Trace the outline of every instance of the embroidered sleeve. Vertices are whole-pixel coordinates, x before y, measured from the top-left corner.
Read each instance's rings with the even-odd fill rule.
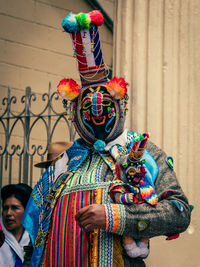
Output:
[[[107,204],[104,205],[106,214],[106,227],[105,231],[115,233],[121,235],[123,234],[125,226],[126,220],[125,208],[124,205],[107,203],[109,204]]]

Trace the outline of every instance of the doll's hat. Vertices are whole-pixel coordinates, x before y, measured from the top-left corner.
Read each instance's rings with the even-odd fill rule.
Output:
[[[62,153],[66,150],[70,148],[73,143],[74,142],[70,142],[60,141],[58,142],[53,142],[49,144],[48,150],[47,157],[46,161],[43,161],[36,164],[33,166],[40,168],[47,168],[52,162],[54,160]]]

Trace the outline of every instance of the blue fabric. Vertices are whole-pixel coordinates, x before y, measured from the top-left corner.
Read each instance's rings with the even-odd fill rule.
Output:
[[[44,246],[44,245],[41,247],[34,248],[34,249],[31,260],[29,267],[38,267],[40,264],[41,259],[43,254]]]
[[[144,165],[146,168],[147,173],[146,173],[144,181],[147,179],[148,183],[150,183],[150,184],[155,190],[155,186],[154,186],[159,170],[158,166],[157,165],[157,164],[154,159],[151,155],[146,149],[142,158],[142,160],[145,159],[146,161],[146,163]]]
[[[86,144],[83,140],[84,139],[78,138],[71,147],[66,151],[68,155],[69,159],[69,171],[75,171],[88,156],[92,151],[92,149],[87,145]]]
[[[22,261],[16,253],[16,259],[14,267],[22,267]],[[8,264],[9,266],[9,263]]]
[[[29,199],[29,200],[26,207],[22,221],[22,224],[24,227],[28,232],[30,236],[32,244],[34,244],[37,234],[39,227],[38,221],[39,213],[39,209],[34,200],[32,196]]]
[[[27,204],[22,221],[22,224],[29,234],[33,245],[35,242],[40,225],[38,222],[40,216],[45,209],[45,203],[44,201],[49,191],[53,184],[53,176],[54,170],[53,166],[49,166],[49,167],[43,174],[41,178],[34,188]],[[31,261],[30,266],[34,267],[39,266],[40,260],[43,252],[44,246],[44,245],[36,249],[34,249],[32,257],[33,260]]]

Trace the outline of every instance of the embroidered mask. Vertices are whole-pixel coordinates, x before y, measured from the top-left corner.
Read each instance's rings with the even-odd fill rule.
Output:
[[[113,138],[117,135],[121,133],[123,128],[120,124],[121,124],[120,111],[120,101],[115,99],[107,92],[106,86],[102,85],[90,87],[81,90],[81,94],[78,98],[77,105],[74,109],[74,120],[75,126],[80,136],[88,142],[92,144],[97,140],[107,141]]]

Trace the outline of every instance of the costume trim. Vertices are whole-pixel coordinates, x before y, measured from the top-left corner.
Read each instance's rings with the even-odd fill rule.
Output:
[[[114,233],[122,235],[124,231],[125,227],[126,220],[125,207],[124,205],[112,204],[108,203],[110,204],[105,204],[104,206],[106,214],[106,226],[105,231]],[[121,220],[120,222],[120,218],[123,218],[122,222]]]

